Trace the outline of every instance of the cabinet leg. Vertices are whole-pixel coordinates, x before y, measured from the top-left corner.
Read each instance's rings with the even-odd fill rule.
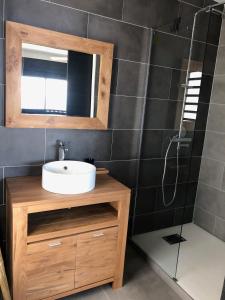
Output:
[[[125,258],[126,244],[127,238],[128,218],[129,210],[130,194],[129,194],[126,199],[120,202],[119,209],[119,221],[120,225],[119,226],[118,247],[118,261],[115,274],[115,279],[112,285],[113,290],[114,289],[121,288],[123,285],[124,262]]]
[[[13,300],[22,300],[26,299],[25,293],[26,287],[26,273],[25,268],[26,262],[27,240],[27,208],[14,208],[12,214],[12,221],[11,238],[14,243],[11,252],[11,258],[12,262],[11,262],[13,269]]]
[[[123,285],[123,278],[119,278],[115,280],[112,284],[112,288],[114,289],[118,289],[122,287]]]

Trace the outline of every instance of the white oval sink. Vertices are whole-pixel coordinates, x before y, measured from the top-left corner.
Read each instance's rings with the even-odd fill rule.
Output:
[[[88,163],[77,161],[53,161],[55,162],[46,163],[42,168],[42,187],[46,190],[50,192],[62,194],[78,194],[87,192],[93,190],[95,186],[96,176],[96,167]]]

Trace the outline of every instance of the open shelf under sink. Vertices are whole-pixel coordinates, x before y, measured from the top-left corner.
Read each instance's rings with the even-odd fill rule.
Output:
[[[47,239],[57,237],[80,233],[85,232],[91,230],[95,230],[106,227],[117,226],[118,224],[118,213],[109,203],[105,204],[90,205],[65,209],[29,214],[28,221],[28,233],[27,242],[29,243]]]

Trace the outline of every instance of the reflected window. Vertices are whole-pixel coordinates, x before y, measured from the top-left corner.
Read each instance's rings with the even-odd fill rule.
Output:
[[[49,78],[30,76],[22,76],[22,89],[21,93],[22,93],[21,101],[22,111],[25,113],[32,113],[33,111],[37,113],[45,113],[66,114],[67,106],[67,81],[65,80]]]
[[[200,93],[201,82],[202,76],[202,72],[190,72],[188,82],[187,92],[186,95],[184,113],[184,117],[183,115],[184,120],[196,120],[197,115],[198,105]]]

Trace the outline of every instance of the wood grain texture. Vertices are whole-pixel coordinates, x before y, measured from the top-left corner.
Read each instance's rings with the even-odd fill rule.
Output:
[[[77,238],[77,252],[76,261],[75,284],[75,288],[78,288],[96,282],[109,278],[113,277],[115,272],[116,264],[117,239],[118,233],[118,227],[112,227],[114,228],[103,229],[101,230],[80,235]]]
[[[11,300],[11,296],[10,295],[8,283],[6,275],[4,263],[1,250],[0,248],[0,286],[3,298],[3,300]]]
[[[26,271],[28,279],[32,277],[39,276],[43,274],[47,274],[62,271],[75,270],[75,251],[76,239],[73,235],[72,237],[63,237],[56,239],[52,239],[45,241],[34,243],[28,244],[27,248]]]
[[[75,36],[35,27],[8,21],[6,23],[6,127],[31,128],[61,128],[92,129],[108,129],[108,119],[110,92],[111,79],[113,55],[113,44],[103,42]],[[94,118],[81,117],[61,116],[35,115],[21,114],[21,85],[22,63],[22,42],[34,44],[61,49],[76,51],[91,54],[96,54],[100,56],[100,75],[99,73],[97,116]]]
[[[12,287],[14,300],[29,299],[33,300],[46,299],[56,299],[113,281],[113,288],[121,287],[123,275],[125,247],[129,208],[130,190],[126,187],[108,175],[103,175],[97,175],[97,184],[95,190],[79,195],[61,195],[50,193],[42,189],[40,177],[20,177],[7,179],[8,218],[9,222],[11,267],[13,278]],[[62,212],[56,209],[64,209]]]
[[[26,288],[27,283],[26,270],[25,268],[26,264],[27,239],[27,209],[24,207],[18,208],[13,209],[12,214],[12,240],[11,242],[12,246],[11,251],[12,265],[13,275],[12,273],[13,287],[13,300],[19,300],[24,299]]]
[[[75,195],[62,195],[49,192],[45,190],[41,187],[41,176],[30,176],[24,177],[8,178],[6,181],[9,196],[13,199],[12,204],[13,207],[27,207],[29,213],[33,212],[53,210],[68,207],[74,207],[99,203],[118,201],[123,201],[125,195],[129,194],[130,192],[129,188],[119,182],[111,177],[107,175],[97,175],[96,185],[95,189],[87,193]]]
[[[28,280],[28,286],[26,294],[26,298],[22,298],[20,299],[34,300],[38,300],[45,299],[51,296],[55,299],[54,295],[74,289],[74,271],[68,271],[64,272],[60,272],[51,274],[32,277]]]
[[[119,217],[119,231],[117,245],[117,260],[116,271],[114,277],[113,288],[121,288],[123,284],[124,263],[125,259],[126,244],[127,238],[128,221],[129,217],[129,216],[130,195],[129,194],[125,196],[124,201],[121,201],[119,204],[118,219]]]
[[[113,226],[118,225],[117,211],[107,204],[101,204],[99,205],[92,205],[81,207],[48,212],[46,213],[33,214],[29,215],[28,238],[27,237],[28,243],[62,236],[70,235],[97,229],[109,227]]]
[[[27,250],[26,271],[28,284],[27,285],[26,294],[28,299],[40,299],[48,297],[57,293],[63,292],[74,288],[75,257],[76,251],[75,245],[76,241],[76,237],[67,237],[65,238],[54,239],[36,243],[32,243],[27,246]]]

